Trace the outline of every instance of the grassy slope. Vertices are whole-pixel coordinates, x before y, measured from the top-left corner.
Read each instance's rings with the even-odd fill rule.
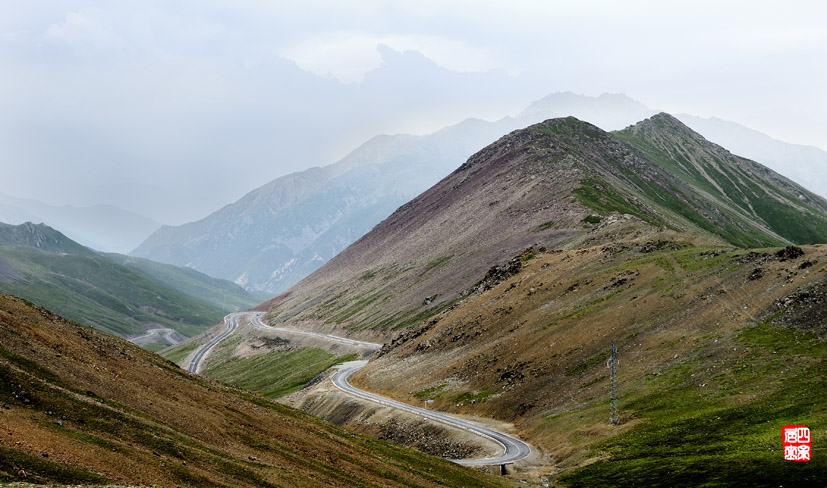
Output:
[[[146,259],[118,254],[104,254],[104,256],[143,275],[152,280],[165,285],[197,301],[210,306],[219,308],[226,313],[247,309],[255,306],[267,299],[270,295],[253,295],[237,285],[229,281],[208,276],[193,269],[171,265],[159,263]]]
[[[95,251],[73,241],[58,231],[44,224],[34,224],[30,222],[19,225],[11,225],[0,222],[0,246],[23,246],[36,248],[42,251],[87,256],[96,255]]]
[[[358,354],[353,354],[336,356],[318,348],[307,347],[283,351],[273,351],[242,358],[234,356],[233,351],[241,341],[240,337],[235,336],[224,341],[211,352],[210,360],[201,374],[213,379],[261,393],[264,397],[273,398],[288,394],[299,389],[318,375],[334,365],[347,361],[358,359]]]
[[[601,248],[540,255],[527,263],[527,269],[488,292],[470,298],[398,341],[396,347],[367,366],[353,381],[369,389],[406,401],[434,398],[434,408],[516,421],[527,438],[550,454],[556,465],[549,473],[562,474],[559,483],[576,486],[677,486],[776,485],[786,480],[813,481],[826,470],[827,439],[822,434],[814,444],[814,460],[808,464],[782,461],[781,426],[802,423],[815,433],[827,431],[827,393],[823,388],[827,347],[823,312],[823,285],[827,280],[827,249],[807,247],[805,257],[786,261],[774,255],[776,250],[753,251],[674,244],[656,238],[648,242],[625,242],[621,239]],[[607,349],[612,338],[621,348],[620,383],[621,426],[608,427]],[[778,307],[791,296],[798,305]]]
[[[649,159],[703,193],[714,202],[716,210],[736,216],[731,224],[722,227],[706,215],[693,211],[674,198],[666,198],[662,195],[650,195],[667,207],[678,212],[703,229],[715,232],[734,244],[743,247],[759,247],[763,245],[778,245],[784,242],[767,234],[753,224],[757,222],[784,239],[798,244],[827,243],[827,218],[824,200],[757,163],[733,155],[724,149],[707,141],[670,116],[662,114],[613,134],[643,152]]]
[[[739,331],[722,345],[701,343],[686,361],[646,380],[649,384],[640,389],[626,385],[622,399],[623,408],[641,422],[638,427],[590,447],[592,455],[606,459],[562,476],[562,483],[569,486],[611,485],[616,486],[777,486],[821,483],[827,470],[827,437],[820,434],[827,430],[827,414],[823,384],[827,371],[827,344],[814,335],[781,328],[765,322]],[[785,462],[781,446],[781,427],[791,424],[804,423],[813,431],[813,459],[806,463]],[[729,345],[743,348],[748,353],[731,358]]]
[[[0,259],[11,272],[4,273],[5,278],[0,278],[0,291],[16,295],[39,303],[74,320],[121,335],[137,334],[143,331],[143,324],[157,324],[177,330],[185,335],[192,335],[220,321],[224,314],[221,310],[204,304],[99,255],[56,254],[22,246],[1,246]]]
[[[0,296],[0,402],[8,407],[0,410],[0,431],[4,440],[0,448],[0,482],[73,483],[115,482],[119,484],[179,486],[260,486],[315,487],[321,485],[367,487],[390,486],[426,487],[435,486],[505,486],[507,482],[385,442],[366,438],[241,390],[224,387],[186,373],[153,354],[107,334],[77,325],[13,297]]]
[[[238,356],[237,349],[243,341],[242,334],[234,334],[219,343],[210,353],[205,361],[201,374],[217,381],[258,392],[266,397],[274,399],[300,389],[320,374],[336,364],[358,359],[359,354],[335,354],[316,347],[266,347],[252,355]],[[184,367],[183,360],[200,345],[187,341],[160,351],[162,356]]]

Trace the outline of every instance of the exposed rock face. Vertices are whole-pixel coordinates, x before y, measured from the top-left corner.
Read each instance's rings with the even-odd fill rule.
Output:
[[[800,247],[796,246],[788,246],[776,252],[776,257],[780,258],[783,261],[796,259],[804,255],[804,251]]]
[[[776,300],[775,307],[778,312],[772,321],[777,324],[815,333],[823,339],[827,340],[827,277],[823,277],[819,280],[799,287],[792,293]],[[813,261],[807,261],[808,265],[805,269],[813,265]]]
[[[490,268],[483,279],[469,291],[483,291],[488,290],[505,280],[518,273],[522,268],[523,260],[533,258],[534,252],[534,248],[527,248],[518,256],[510,260],[507,264]]]

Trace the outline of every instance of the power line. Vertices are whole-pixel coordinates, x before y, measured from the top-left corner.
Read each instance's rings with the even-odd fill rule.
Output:
[[[619,359],[617,357],[617,349],[614,340],[612,340],[611,347],[611,355],[607,365],[610,369],[610,416],[609,425],[619,425],[619,407],[617,381],[617,367],[619,363]]]

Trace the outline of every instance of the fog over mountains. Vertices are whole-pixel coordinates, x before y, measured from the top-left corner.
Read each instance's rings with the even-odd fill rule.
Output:
[[[49,205],[36,200],[16,198],[0,193],[0,222],[16,225],[26,222],[45,223],[60,231],[77,242],[100,251],[126,253],[130,252],[148,235],[158,229],[162,224],[143,216],[111,205],[98,205],[83,207]]]
[[[151,329],[168,328],[176,332],[178,339],[196,334],[220,321],[224,314],[253,306],[262,300],[262,296],[253,296],[233,283],[210,277],[192,269],[163,264],[115,253],[100,253],[79,244],[47,225],[27,222],[20,225],[0,224],[0,293],[8,293],[37,303],[72,320],[124,337],[136,337]]]
[[[197,222],[175,227],[164,226],[132,253],[137,256],[191,267],[217,277],[226,277],[249,289],[274,293],[286,289],[317,268],[368,231],[397,208],[429,187],[475,150],[510,129],[516,121],[506,119],[497,123],[469,120],[427,136],[376,136],[336,164],[320,168],[314,168],[277,179],[250,193],[240,200]]]
[[[827,2],[611,1],[448,2],[217,0],[38,0],[5,2],[0,26],[0,485],[28,486],[477,487],[824,486],[827,461],[827,283],[827,62]]]
[[[275,180],[251,192],[238,201],[199,221],[179,226],[164,226],[134,250],[133,255],[182,266],[188,266],[213,276],[231,280],[251,290],[275,293],[285,290],[319,267],[406,202],[458,167],[474,152],[498,137],[518,128],[550,118],[572,115],[606,130],[622,129],[654,114],[654,110],[624,95],[612,94],[591,97],[566,92],[552,94],[533,103],[518,115],[493,122],[471,119],[426,136],[386,135],[375,137],[335,164],[292,174]],[[734,123],[679,114],[679,119],[711,141],[722,145],[734,153],[760,162],[818,193],[827,195],[827,181],[817,177],[827,165],[827,152],[815,148],[784,143]]]
[[[600,234],[645,222],[651,227],[699,235],[748,249],[797,243],[817,243],[827,241],[827,201],[754,162],[736,156],[703,138],[670,115],[658,114],[624,130],[608,133],[572,117],[553,119],[512,132],[479,151],[448,176],[398,210],[316,272],[271,301],[269,318],[276,324],[317,320],[356,329],[372,328],[393,330],[416,324],[456,302],[495,263],[504,263],[529,246],[553,249],[577,249],[611,243],[613,238]]]

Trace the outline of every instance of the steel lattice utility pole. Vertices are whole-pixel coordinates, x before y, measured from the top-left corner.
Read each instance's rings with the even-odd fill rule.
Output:
[[[617,357],[617,349],[613,340],[611,344],[611,354],[608,365],[610,369],[610,425],[619,425],[619,406],[617,386],[617,365],[619,364],[619,360]]]

